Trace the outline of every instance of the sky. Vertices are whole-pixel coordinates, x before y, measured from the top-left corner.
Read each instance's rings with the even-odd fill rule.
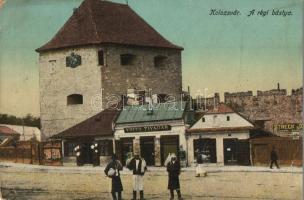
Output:
[[[183,90],[190,86],[191,94],[195,96],[201,94],[211,96],[215,92],[219,92],[223,98],[223,92],[227,92],[267,90],[276,88],[278,83],[289,92],[293,88],[298,88],[302,86],[302,38],[303,22],[302,18],[303,0],[168,0],[129,0],[129,6],[134,10],[167,39],[173,43],[185,47],[182,56]],[[39,73],[38,60],[39,56],[34,50],[49,41],[72,14],[74,8],[78,7],[83,0],[0,0],[0,112],[19,116],[23,116],[29,113],[35,116],[39,116]],[[234,10],[239,10],[242,14],[238,16],[229,16],[209,15],[211,9]],[[292,12],[292,16],[271,16],[272,9],[278,9]],[[267,16],[256,15],[259,10],[270,10]],[[248,17],[249,11],[255,9],[255,15]],[[124,4],[127,0],[111,0]]]

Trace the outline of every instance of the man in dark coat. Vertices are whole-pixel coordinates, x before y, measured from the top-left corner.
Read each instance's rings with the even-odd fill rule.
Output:
[[[147,169],[145,160],[142,158],[137,154],[134,155],[134,156],[127,165],[128,169],[132,170],[133,172],[133,199],[131,200],[136,200],[137,192],[138,190],[140,194],[140,200],[144,200],[144,190],[143,192],[144,185],[143,183],[144,175]]]
[[[176,190],[178,197],[179,200],[182,200],[180,189],[180,186],[179,177],[181,169],[180,164],[175,154],[171,154],[171,161],[167,164],[168,180],[168,188],[170,191],[170,200],[173,200],[174,198],[174,190]]]
[[[270,168],[271,168],[271,170],[274,163],[279,170],[279,166],[277,162],[278,158],[277,151],[276,153],[275,146],[273,146],[272,149],[270,156],[271,161]]]
[[[109,162],[104,171],[106,175],[112,179],[112,187],[111,191],[113,200],[120,200],[122,199],[122,195],[121,194],[123,190],[122,182],[121,181],[120,176],[120,172],[123,168],[122,165],[118,159],[117,161],[117,158],[115,154],[113,154],[112,157],[111,161]],[[117,196],[116,198],[116,193],[118,193]]]

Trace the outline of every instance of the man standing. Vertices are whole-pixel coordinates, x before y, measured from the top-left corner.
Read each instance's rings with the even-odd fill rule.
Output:
[[[277,162],[278,158],[277,151],[276,153],[275,146],[273,146],[272,149],[270,156],[271,161],[270,168],[271,170],[274,162],[275,166],[276,164],[277,169],[279,169],[279,166]]]
[[[137,192],[138,190],[140,193],[140,200],[144,200],[143,183],[143,179],[145,172],[147,169],[145,160],[141,158],[140,157],[138,154],[135,154],[134,156],[127,165],[127,167],[131,170],[133,170],[133,200],[136,200]]]
[[[123,190],[122,182],[121,181],[120,176],[120,172],[123,168],[122,165],[118,159],[117,161],[117,158],[115,154],[112,155],[112,160],[109,162],[104,171],[106,175],[112,179],[112,186],[111,191],[113,200],[120,200],[122,199],[122,195],[121,194]],[[116,197],[116,193],[118,193],[118,198]]]
[[[170,191],[170,196],[171,194],[170,200],[173,200],[174,198],[174,190],[176,190],[178,197],[179,200],[182,200],[180,189],[180,184],[179,180],[180,170],[181,170],[179,161],[178,161],[176,156],[173,152],[173,154],[171,154],[171,161],[167,164],[168,180],[168,188]]]

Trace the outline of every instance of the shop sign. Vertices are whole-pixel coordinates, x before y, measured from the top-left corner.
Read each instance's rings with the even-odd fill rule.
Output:
[[[285,123],[283,124],[275,124],[274,127],[277,131],[299,131],[303,130],[303,123]]]
[[[147,132],[162,131],[166,131],[171,130],[171,126],[169,125],[157,125],[155,126],[150,126],[136,127],[124,128],[124,132],[126,133],[139,132]]]

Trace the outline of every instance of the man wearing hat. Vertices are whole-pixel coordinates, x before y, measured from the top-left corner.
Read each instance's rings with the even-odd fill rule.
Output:
[[[147,170],[146,163],[144,159],[140,157],[138,153],[135,153],[133,158],[129,161],[127,165],[128,169],[129,169],[133,171],[133,200],[136,200],[137,192],[138,190],[140,194],[140,200],[144,200],[144,196],[143,187],[144,187],[143,182],[144,175],[146,170]]]
[[[173,152],[171,155],[171,159],[169,163],[167,164],[168,180],[168,188],[170,191],[170,200],[173,200],[174,198],[174,190],[176,190],[178,197],[179,200],[182,200],[180,189],[179,174],[180,176],[181,169],[180,164],[175,154]]]
[[[109,162],[104,171],[106,175],[112,179],[112,187],[111,191],[113,200],[122,200],[122,194],[123,188],[120,176],[120,172],[123,168],[122,165],[118,159],[117,161],[117,156],[114,154],[113,153],[111,161]],[[117,192],[117,197],[116,195]]]

